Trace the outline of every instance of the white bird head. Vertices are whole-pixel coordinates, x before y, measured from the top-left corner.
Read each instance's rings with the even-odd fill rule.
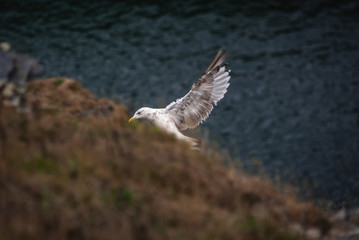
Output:
[[[134,119],[149,118],[150,113],[152,113],[152,109],[147,107],[143,107],[139,109],[138,109],[133,116],[129,120],[129,122],[133,121]]]

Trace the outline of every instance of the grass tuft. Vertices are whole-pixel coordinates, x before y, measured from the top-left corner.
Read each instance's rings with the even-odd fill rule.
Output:
[[[81,89],[80,88],[80,87],[78,83],[74,82],[72,83],[70,83],[68,87],[71,91],[75,92]]]
[[[53,163],[54,162],[48,159],[43,156],[40,156],[33,159],[27,160],[24,163],[24,168],[29,171],[31,172],[35,171],[47,173],[53,173],[55,172],[55,168]]]
[[[57,79],[53,82],[55,87],[57,87],[64,83],[64,79]]]

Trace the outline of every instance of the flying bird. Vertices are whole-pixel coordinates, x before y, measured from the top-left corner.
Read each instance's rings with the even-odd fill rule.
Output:
[[[202,142],[198,139],[192,138],[184,135],[180,132],[189,128],[194,128],[207,119],[213,108],[224,96],[230,83],[230,70],[226,70],[227,64],[222,64],[227,55],[227,51],[220,49],[212,62],[203,74],[192,86],[190,91],[183,97],[174,101],[164,108],[155,109],[147,107],[143,107],[137,110],[129,122],[133,121],[135,119],[147,119],[164,131],[174,135],[177,139],[186,141],[194,147],[198,147]]]

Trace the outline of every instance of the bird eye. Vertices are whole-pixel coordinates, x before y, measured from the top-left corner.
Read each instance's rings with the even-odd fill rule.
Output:
[[[138,112],[138,116],[139,115],[143,112],[141,111],[142,112]]]

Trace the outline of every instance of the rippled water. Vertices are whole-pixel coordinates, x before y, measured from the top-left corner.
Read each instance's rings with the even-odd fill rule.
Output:
[[[229,50],[228,62],[232,73],[231,85],[227,94],[214,110],[201,129],[208,129],[212,137],[234,157],[242,158],[244,167],[250,169],[253,164],[252,158],[259,158],[271,176],[277,175],[291,182],[307,182],[315,198],[328,196],[330,200],[355,205],[359,203],[359,16],[359,1],[312,1],[305,3],[301,1],[257,1],[214,1],[210,3],[173,1],[153,4],[143,3],[108,1],[73,3],[69,1],[34,1],[5,1],[0,8],[0,41],[10,42],[16,51],[28,53],[41,61],[47,67],[44,76],[67,76],[75,78],[97,95],[118,98],[130,106],[132,112],[142,105],[162,107],[171,101],[183,96],[206,68],[220,47]]]

